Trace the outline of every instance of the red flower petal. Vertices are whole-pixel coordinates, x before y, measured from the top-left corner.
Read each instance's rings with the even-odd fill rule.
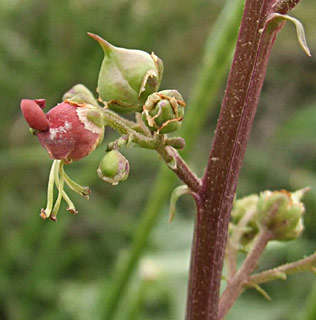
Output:
[[[24,117],[27,122],[31,128],[41,131],[48,131],[50,126],[49,127],[49,122],[39,104],[32,100],[27,99],[23,99],[21,102],[21,109]]]
[[[39,105],[41,109],[44,109],[46,106],[46,100],[44,99],[35,99],[34,101]]]

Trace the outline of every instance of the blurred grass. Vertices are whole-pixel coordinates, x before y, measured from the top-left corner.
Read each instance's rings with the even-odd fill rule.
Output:
[[[95,88],[102,52],[86,35],[87,31],[98,33],[116,45],[153,51],[164,60],[166,70],[162,87],[179,89],[186,99],[195,95],[192,90],[208,34],[223,4],[218,1],[187,0],[170,2],[163,1],[127,0],[59,0],[48,2],[36,0],[0,0],[0,110],[0,174],[0,319],[98,319],[97,303],[104,288],[111,288],[114,267],[125,260],[116,261],[129,246],[139,223],[139,217],[159,168],[156,155],[144,150],[126,150],[132,169],[129,180],[115,188],[98,181],[95,170],[104,150],[100,148],[88,158],[65,169],[78,181],[90,186],[93,192],[89,201],[74,196],[79,212],[77,216],[69,216],[63,206],[57,224],[43,222],[38,216],[40,208],[45,205],[46,187],[50,163],[46,154],[38,145],[36,139],[28,134],[28,128],[20,114],[19,105],[20,98],[46,98],[49,106],[56,104],[64,92],[76,83],[83,82],[91,89]],[[287,188],[291,190],[308,185],[314,187],[306,197],[306,231],[302,240],[268,252],[262,262],[262,266],[272,266],[299,258],[312,252],[316,246],[315,226],[316,194],[315,135],[312,127],[316,119],[315,108],[316,60],[306,58],[299,48],[291,25],[286,25],[278,37],[272,57],[238,188],[238,195],[269,189]],[[181,319],[185,297],[186,273],[191,236],[193,204],[188,196],[180,201],[175,222],[167,226],[167,202],[163,207],[162,214],[149,245],[148,254],[141,262],[159,270],[146,289],[146,296],[137,300],[144,277],[144,271],[135,274],[118,319],[128,319],[130,312],[135,312],[137,319]],[[264,320],[303,319],[304,315],[295,305],[306,306],[306,313],[312,314],[313,295],[307,299],[314,279],[310,274],[292,277],[286,282],[276,282],[265,287],[274,300],[270,303],[252,291],[245,293],[233,309],[229,319],[260,319]],[[186,155],[197,172],[202,173],[207,157],[218,110],[207,115],[197,144]],[[313,40],[316,4],[312,1],[305,1],[292,13],[304,22],[312,53],[316,51],[316,44]],[[213,103],[219,107],[224,87],[218,89]],[[108,131],[106,141],[112,139],[115,133]],[[133,303],[138,304],[138,312],[131,310]]]

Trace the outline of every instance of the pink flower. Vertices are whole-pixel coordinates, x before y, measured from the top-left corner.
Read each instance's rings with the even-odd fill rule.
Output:
[[[45,106],[45,100],[41,99],[35,100],[23,99],[21,102],[21,108],[24,118],[32,129],[35,129],[35,132],[41,144],[47,151],[51,158],[57,160],[62,160],[66,163],[83,158],[93,151],[103,139],[104,127],[100,111],[94,106],[87,104],[80,104],[66,100],[53,108],[46,114],[42,110]]]

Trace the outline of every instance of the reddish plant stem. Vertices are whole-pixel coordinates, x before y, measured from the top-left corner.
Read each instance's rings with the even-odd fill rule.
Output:
[[[163,144],[161,147],[156,149],[156,150],[164,160],[168,163],[175,161],[174,166],[169,167],[178,177],[181,181],[185,183],[193,192],[198,193],[201,189],[201,181],[189,167],[179,154],[175,149],[169,146],[165,147]]]
[[[277,13],[283,14],[286,13],[294,8],[301,0],[278,0],[280,1],[276,1],[275,5],[273,6],[273,10]]]
[[[284,23],[272,23],[265,29],[265,23],[275,4],[276,0],[246,0],[244,13],[239,33],[235,54],[229,76],[208,164],[206,171],[202,180],[202,188],[199,193],[198,210],[193,239],[187,306],[186,320],[217,320],[220,282],[230,214],[238,179],[261,91],[272,46],[277,33]]]
[[[200,191],[201,187],[201,182],[200,180],[190,169],[179,154],[175,151],[174,155],[177,165],[177,167],[173,170],[177,175],[181,181],[182,181],[189,187],[191,191],[197,193]]]
[[[258,236],[250,253],[245,260],[241,268],[233,278],[232,278],[223,294],[220,299],[218,314],[217,320],[222,320],[227,313],[230,309],[235,301],[242,292],[244,288],[244,284],[248,281],[249,275],[253,272],[257,265],[259,259],[268,242],[273,238],[273,234],[268,230],[264,229]]]

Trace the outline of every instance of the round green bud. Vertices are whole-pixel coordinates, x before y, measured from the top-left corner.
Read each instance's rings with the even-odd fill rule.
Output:
[[[247,222],[243,227],[243,231],[242,236],[240,240],[240,244],[245,247],[250,244],[257,234],[259,230],[258,223],[257,205],[259,200],[259,195],[254,194],[235,200],[233,206],[231,214],[231,231],[234,232],[235,226],[237,226],[241,219],[246,218]]]
[[[273,232],[273,240],[292,240],[298,237],[304,229],[302,216],[305,210],[303,203],[300,201],[300,197],[296,197],[297,193],[290,193],[285,190],[281,190],[279,191],[265,191],[261,193],[257,208],[258,209],[259,225]]]
[[[107,103],[108,108],[119,113],[127,113],[140,111],[148,96],[159,89],[160,84],[163,72],[163,66],[162,62],[156,55],[147,53],[143,51],[115,47],[100,37],[92,33],[88,33],[91,38],[96,39],[104,51],[104,57],[99,74],[97,90],[99,94],[99,99]]]
[[[120,152],[116,150],[112,150],[105,155],[101,160],[99,166],[97,170],[98,175],[102,180],[112,184],[113,185],[117,185],[119,182],[124,181],[128,178],[130,166],[128,161]]]
[[[143,107],[143,111],[142,116],[143,120],[148,128],[152,131],[156,131],[163,134],[171,132],[178,130],[181,126],[185,107],[185,103],[181,94],[176,90],[164,90],[150,95],[147,100]]]
[[[78,84],[74,86],[63,95],[63,101],[67,100],[81,104],[89,104],[94,106],[98,106],[98,104],[94,96],[90,90],[83,85],[82,84]]]

